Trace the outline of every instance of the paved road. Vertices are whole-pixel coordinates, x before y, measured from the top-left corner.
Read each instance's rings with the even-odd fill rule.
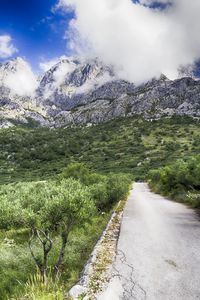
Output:
[[[145,299],[150,300],[187,300],[200,299],[200,224],[199,219],[193,210],[181,204],[173,202],[151,192],[145,183],[136,183],[132,191],[125,209],[118,246],[118,252],[116,260],[113,266],[113,277],[107,289],[103,294],[99,296],[98,300],[129,300],[134,299],[141,300]]]

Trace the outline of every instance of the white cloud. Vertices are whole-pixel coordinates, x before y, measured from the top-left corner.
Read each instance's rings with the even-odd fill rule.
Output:
[[[12,43],[12,38],[8,35],[0,35],[0,58],[7,58],[11,57],[14,53],[18,52],[18,51],[14,46]]]
[[[39,65],[40,69],[44,72],[47,72],[52,67],[59,62],[60,58],[56,57],[57,58],[54,58],[50,60],[40,62]]]
[[[150,5],[153,3],[160,3],[164,4],[171,3],[171,1],[167,0],[156,0],[158,1],[154,0],[140,0],[140,2],[141,4]]]
[[[16,58],[18,59],[13,60],[8,63],[9,65],[2,73],[3,77],[2,80],[0,75],[0,80],[4,85],[10,89],[12,94],[15,94],[21,96],[34,96],[35,91],[38,87],[38,83],[37,78],[32,71],[30,65],[24,60],[20,58]]]
[[[53,74],[53,81],[46,85],[44,93],[44,97],[47,98],[51,96],[55,90],[61,86],[64,82],[64,81],[68,74],[70,74],[76,67],[76,65],[69,57],[63,56],[56,61],[56,59],[51,60],[48,64],[48,61],[43,68],[48,70],[48,68],[51,64],[52,67],[54,64],[54,62],[59,63],[59,61],[63,60],[61,64],[57,64],[56,69]]]
[[[76,94],[80,94],[87,93],[92,90],[99,87],[108,82],[113,80],[113,79],[107,71],[100,76],[95,77],[87,80],[82,86],[76,88]]]
[[[46,72],[51,69],[51,67],[55,66],[58,63],[62,60],[68,59],[70,60],[71,58],[64,55],[60,57],[55,57],[49,60],[44,60],[39,63],[39,65],[40,69],[44,72]]]
[[[74,70],[76,65],[71,62],[66,61],[65,63],[60,64],[58,68],[55,72],[54,75],[54,79],[55,81],[58,86],[63,83],[64,78],[65,80],[66,75],[70,73]]]
[[[200,6],[200,0],[171,0],[172,5],[165,10],[154,10],[142,5],[136,4],[129,0],[60,0],[57,7],[74,9],[76,17],[72,20],[68,34],[70,46],[75,52],[87,57],[99,57],[104,63],[114,65],[120,77],[139,83],[147,80],[162,73],[173,79],[178,76],[178,70],[180,65],[184,65],[191,64],[200,57],[200,20],[199,16]],[[152,0],[142,0],[142,4],[150,4],[156,1]],[[162,0],[157,2],[167,3],[170,1]]]

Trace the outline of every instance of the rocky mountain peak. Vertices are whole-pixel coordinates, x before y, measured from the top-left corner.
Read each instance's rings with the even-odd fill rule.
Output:
[[[0,72],[6,74],[10,73],[14,73],[21,69],[28,69],[26,68],[30,69],[30,67],[24,59],[20,57],[18,57],[16,58],[11,60],[6,62],[6,63],[0,65]]]
[[[164,116],[167,117],[174,115],[200,117],[200,81],[194,79],[190,77],[185,77],[172,81],[162,74],[159,78],[155,78],[136,87],[134,83],[118,78],[115,74],[114,69],[110,66],[106,66],[97,59],[89,60],[82,62],[75,59],[67,58],[63,58],[38,79],[33,73],[28,63],[20,57],[0,65],[0,122],[2,128],[5,125],[18,122],[25,123],[30,119],[34,120],[42,126],[50,126],[54,127],[84,124],[94,124],[107,121],[114,118],[140,115],[145,118],[156,119]]]
[[[65,80],[66,77],[76,68],[77,64],[77,63],[68,59],[62,59],[56,64],[52,67],[43,75],[41,79],[40,86],[41,88],[47,86],[45,85],[51,84],[57,81],[58,81],[59,84],[62,84]],[[51,89],[51,86],[50,87]]]

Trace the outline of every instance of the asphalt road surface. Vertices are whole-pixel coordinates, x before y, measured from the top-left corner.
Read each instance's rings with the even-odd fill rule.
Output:
[[[129,300],[134,299],[141,300],[145,299],[154,300],[187,300],[200,299],[200,224],[198,215],[191,209],[181,204],[173,202],[151,192],[146,183],[136,183],[127,203],[124,213],[118,245],[116,261],[113,266],[113,271],[112,278],[105,292],[98,297],[98,300]]]

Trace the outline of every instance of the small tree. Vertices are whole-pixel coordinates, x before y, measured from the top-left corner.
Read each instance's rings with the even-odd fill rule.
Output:
[[[107,183],[107,187],[109,200],[111,205],[117,201],[126,197],[128,194],[132,182],[131,175],[125,174],[116,174],[112,173],[108,175]]]
[[[76,163],[70,163],[63,171],[60,175],[60,179],[74,178],[74,179],[78,180],[85,185],[91,185],[103,182],[106,180],[105,176],[95,173],[88,168],[86,164],[80,163],[74,162]]]
[[[88,188],[82,185],[80,182],[73,179],[69,179],[67,180],[63,180],[59,183],[53,182],[40,183],[38,184],[30,183],[26,185],[18,185],[11,189],[10,192],[0,198],[1,215],[0,218],[0,227],[6,229],[18,226],[28,228],[30,231],[29,248],[33,259],[45,283],[47,279],[48,263],[49,254],[52,249],[53,243],[52,237],[55,232],[61,237],[61,245],[56,263],[53,269],[55,278],[57,276],[64,260],[65,250],[70,232],[73,228],[82,226],[85,222],[89,221],[91,216],[95,213],[95,206],[91,198],[91,195]],[[34,253],[33,244],[33,240],[39,240],[43,254],[42,259],[37,257],[38,256]]]
[[[91,173],[87,166],[82,163],[79,163],[75,162],[77,163],[72,163],[70,164],[65,168],[60,176],[61,178],[65,178],[65,179],[69,178],[73,178],[81,181],[82,183],[87,185],[88,184],[88,180]]]

